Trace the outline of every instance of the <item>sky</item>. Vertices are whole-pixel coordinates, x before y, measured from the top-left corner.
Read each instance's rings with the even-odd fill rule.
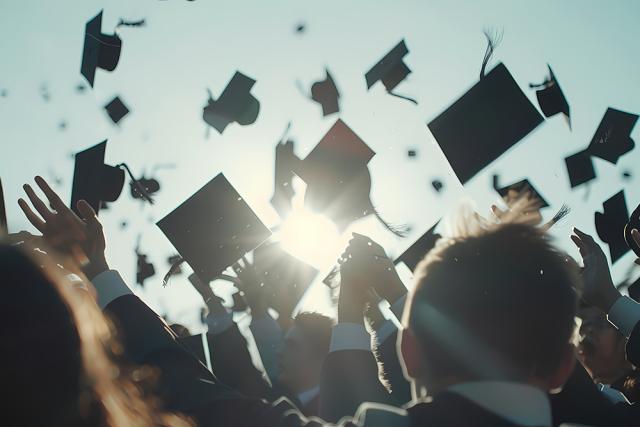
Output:
[[[200,300],[183,275],[175,277],[166,289],[161,284],[168,256],[176,252],[155,223],[221,171],[268,227],[280,222],[269,202],[273,191],[274,148],[289,121],[298,156],[306,155],[339,117],[377,153],[369,165],[373,179],[372,200],[386,220],[412,227],[405,240],[395,237],[370,218],[356,224],[331,246],[338,257],[340,245],[351,230],[365,233],[383,245],[391,256],[398,255],[441,217],[455,212],[461,203],[471,203],[484,216],[498,199],[490,184],[495,172],[507,184],[528,177],[551,206],[542,213],[549,219],[563,202],[573,208],[569,217],[552,231],[561,247],[577,257],[569,238],[572,225],[595,234],[593,215],[609,197],[624,189],[630,212],[640,203],[639,173],[640,149],[628,153],[615,165],[594,159],[598,180],[587,190],[581,186],[571,191],[563,159],[587,146],[608,106],[637,114],[640,110],[639,2],[581,0],[524,2],[511,0],[463,1],[267,1],[104,0],[21,1],[0,3],[0,89],[8,92],[0,101],[0,175],[4,189],[10,231],[32,230],[15,201],[23,195],[21,186],[38,174],[53,181],[63,199],[70,200],[74,153],[108,139],[106,162],[112,164],[126,162],[137,175],[155,170],[162,187],[152,207],[130,197],[126,187],[120,199],[100,214],[108,237],[108,256],[111,263],[152,307],[174,320],[198,330]],[[550,63],[571,105],[572,132],[560,116],[553,116],[463,187],[457,180],[426,125],[477,81],[486,42],[481,31],[489,27],[503,31],[503,39],[489,67],[502,61],[537,108],[535,94],[527,84],[543,81]],[[257,81],[251,92],[262,103],[257,121],[250,126],[230,125],[222,135],[211,129],[208,138],[202,115],[209,89],[219,95],[237,69]],[[110,34],[120,18],[147,20],[144,28],[121,28],[122,50],[119,64],[113,73],[97,70],[94,87],[79,95],[74,88],[84,81],[80,69],[85,23],[103,9],[103,31]],[[418,106],[386,94],[380,83],[368,91],[363,74],[403,38],[410,52],[404,59],[413,72],[396,90],[418,100]],[[322,117],[320,106],[299,93],[297,82],[306,88],[323,77],[327,66],[341,91],[341,113]],[[135,249],[137,240],[159,272],[143,288],[135,287]],[[111,123],[103,108],[117,94],[132,111],[117,127]],[[327,312],[326,289],[318,283],[303,303],[304,307]],[[634,259],[630,252],[613,266],[614,280],[621,281]],[[446,185],[442,193],[433,192],[430,182],[437,177]],[[227,296],[231,285],[215,282],[215,290]],[[623,170],[636,170],[631,180],[621,179]],[[304,34],[294,33],[299,22],[306,24]],[[416,158],[407,158],[409,149],[417,150]],[[68,123],[65,130],[58,129],[61,121]]]

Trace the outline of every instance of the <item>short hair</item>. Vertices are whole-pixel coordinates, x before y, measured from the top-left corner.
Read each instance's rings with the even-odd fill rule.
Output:
[[[334,325],[334,319],[316,312],[300,312],[294,319],[293,325],[302,330],[305,336],[309,338],[309,341],[319,355],[325,355],[329,352],[332,329]]]
[[[573,331],[577,304],[576,286],[578,278],[577,271],[566,255],[554,248],[545,232],[528,224],[502,224],[480,229],[463,237],[442,239],[417,267],[415,273],[416,286],[411,297],[408,322],[424,354],[426,374],[429,378],[445,378],[449,376],[460,376],[473,379],[521,379],[533,376],[543,378],[551,374],[559,365]]]

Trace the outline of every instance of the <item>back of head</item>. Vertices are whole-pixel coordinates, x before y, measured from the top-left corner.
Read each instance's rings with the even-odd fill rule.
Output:
[[[530,378],[545,378],[553,374],[563,360],[573,330],[577,299],[574,288],[577,282],[577,271],[567,257],[555,249],[542,231],[532,226],[519,224],[503,224],[462,237],[440,242],[418,266],[415,273],[416,287],[412,295],[407,321],[422,353],[422,379],[429,388],[429,382],[442,383],[449,379],[526,381]]]

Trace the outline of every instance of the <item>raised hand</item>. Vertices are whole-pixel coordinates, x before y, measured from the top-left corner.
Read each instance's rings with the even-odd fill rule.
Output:
[[[268,304],[264,294],[264,290],[263,283],[253,265],[244,256],[241,261],[236,262],[232,267],[237,277],[237,281],[234,281],[236,285],[243,293],[248,305],[251,309],[252,316],[256,317],[266,314],[268,309]]]
[[[605,255],[600,246],[594,241],[593,237],[583,232],[576,228],[573,228],[575,234],[570,237],[578,248],[583,259],[584,266],[582,270],[583,287],[582,291],[584,300],[607,313],[615,302],[621,295],[614,285],[611,276],[607,260]]]
[[[32,209],[24,199],[20,198],[18,203],[30,223],[40,232],[48,245],[60,251],[72,254],[74,258],[83,268],[86,275],[91,278],[97,274],[108,269],[104,253],[106,245],[102,226],[91,206],[84,200],[79,201],[77,207],[82,219],[66,206],[61,199],[42,177],[36,176],[35,181],[47,198],[51,209],[39,198],[29,184],[25,184],[23,187],[36,213]]]

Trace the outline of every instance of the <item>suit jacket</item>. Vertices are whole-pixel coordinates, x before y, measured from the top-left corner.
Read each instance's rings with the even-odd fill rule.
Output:
[[[394,401],[403,404],[410,402],[412,398],[411,391],[411,385],[405,378],[400,362],[396,345],[398,332],[396,330],[379,345],[374,353],[379,366],[378,368],[379,374],[387,384]]]
[[[629,338],[626,346],[626,350],[627,360],[631,363],[636,367],[640,369],[640,322],[635,325],[635,326]]]

